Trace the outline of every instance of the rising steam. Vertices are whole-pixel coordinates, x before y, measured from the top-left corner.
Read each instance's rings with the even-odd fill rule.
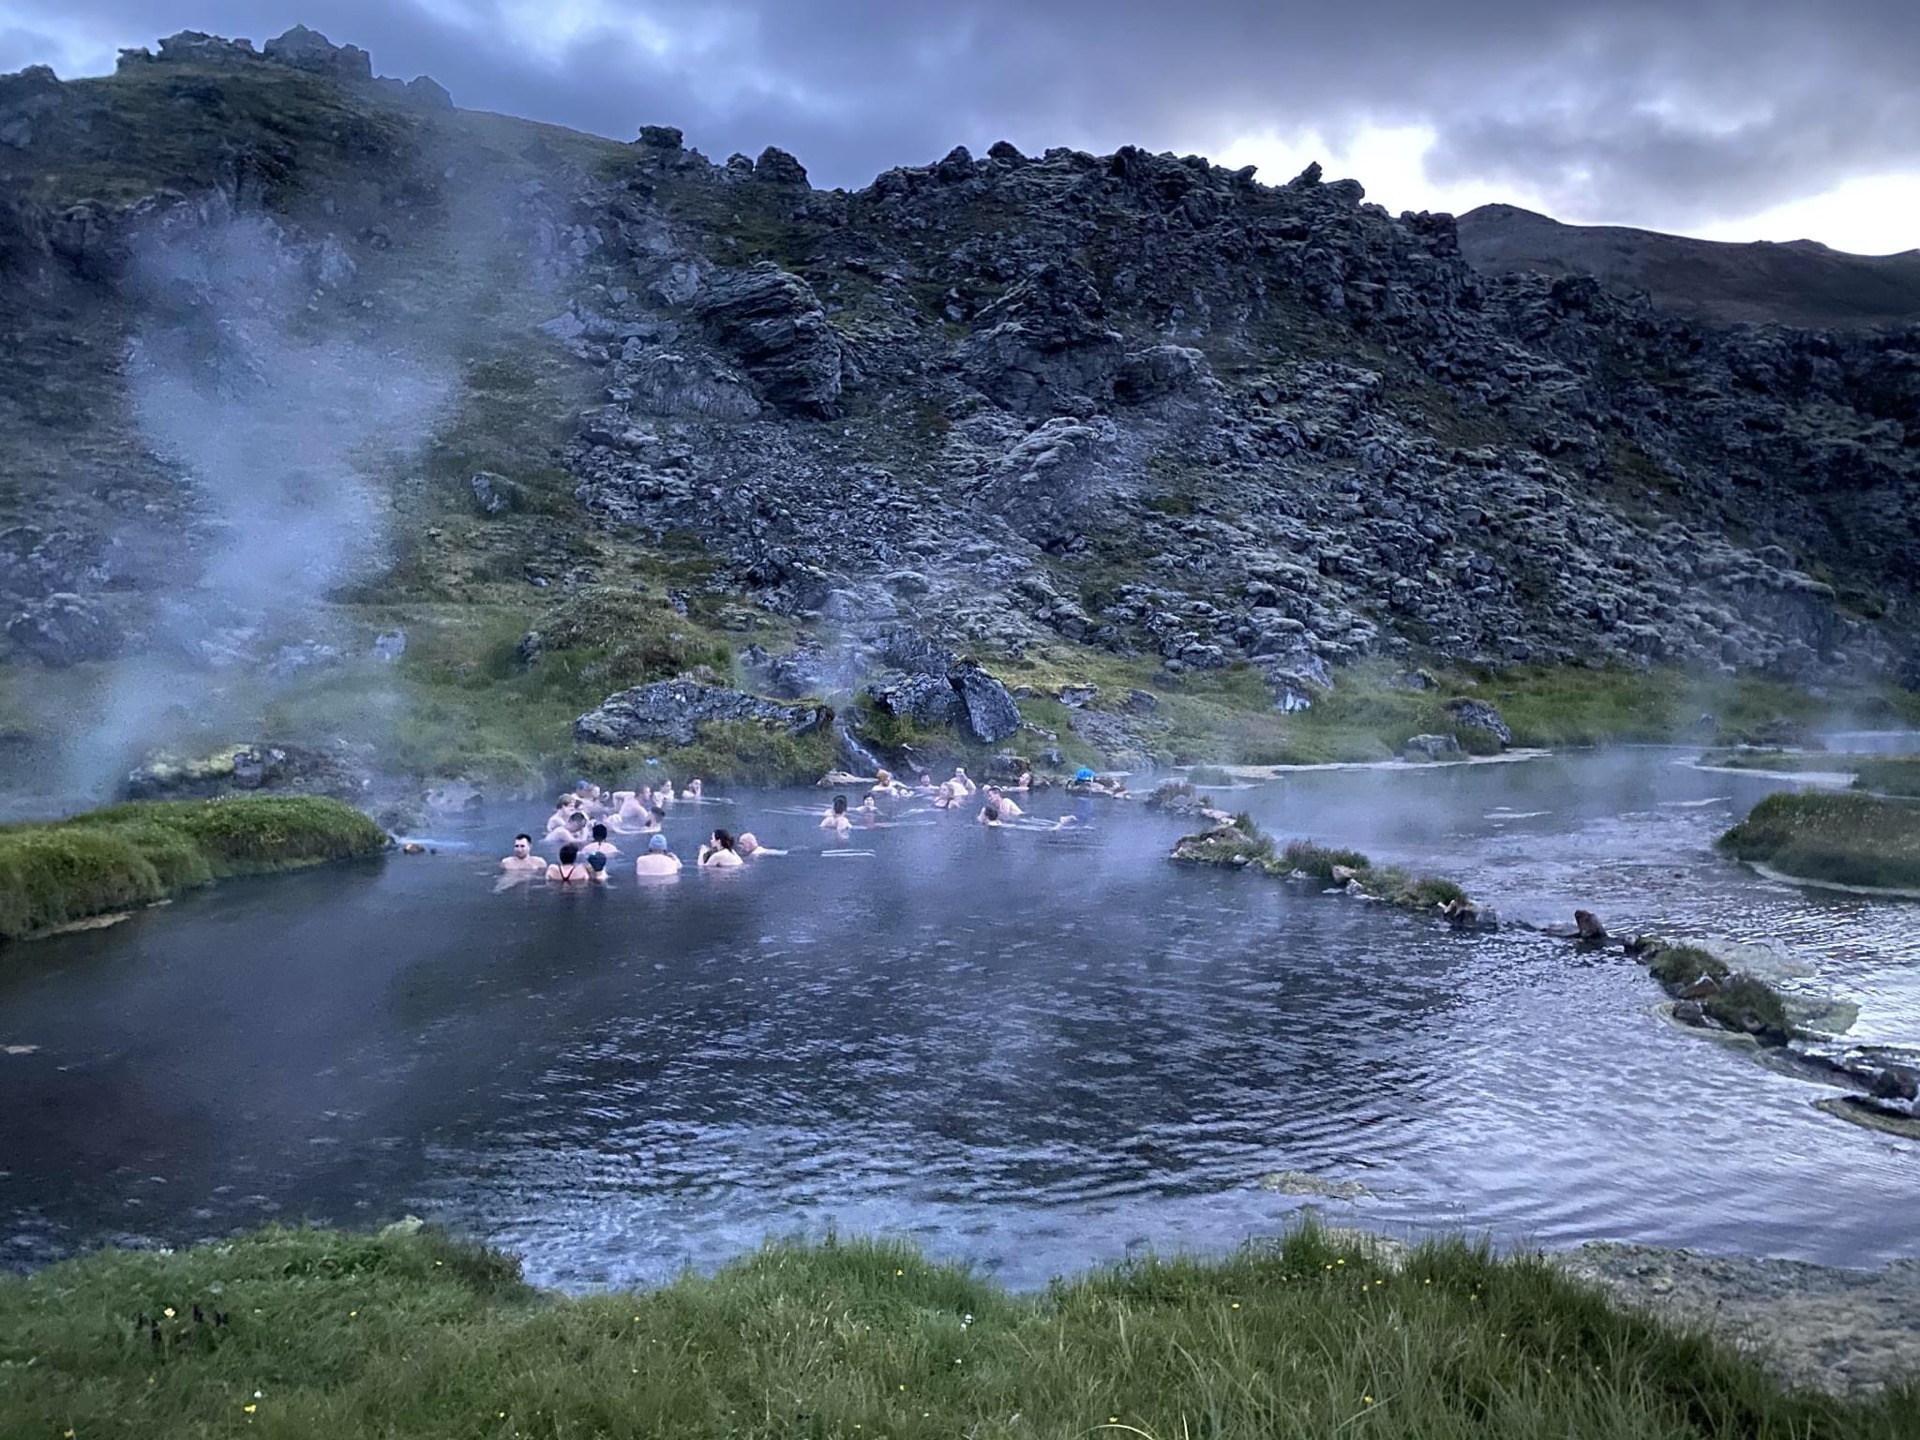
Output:
[[[179,486],[165,525],[174,572],[130,658],[113,673],[93,727],[73,748],[73,788],[97,795],[146,744],[195,732],[209,738],[246,739],[263,697],[304,669],[365,648],[329,618],[328,595],[383,563],[388,549],[387,500],[377,476],[404,462],[431,437],[454,392],[454,367],[432,348],[386,332],[351,300],[355,267],[335,239],[300,243],[267,217],[239,215],[219,199],[175,215],[144,238],[127,283],[141,314],[126,366],[132,416],[142,440]]]

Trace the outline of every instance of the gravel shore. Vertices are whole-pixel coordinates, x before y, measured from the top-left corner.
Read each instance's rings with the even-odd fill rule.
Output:
[[[1554,1257],[1568,1274],[1596,1285],[1617,1299],[1682,1324],[1699,1324],[1757,1356],[1782,1380],[1842,1394],[1871,1390],[1907,1375],[1920,1376],[1920,1260],[1904,1260],[1878,1271],[1853,1271],[1784,1260],[1710,1256],[1684,1250],[1597,1241]]]

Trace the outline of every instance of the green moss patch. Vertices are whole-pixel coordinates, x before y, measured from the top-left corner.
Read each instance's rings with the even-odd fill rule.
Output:
[[[1878,888],[1920,888],[1920,804],[1849,793],[1777,794],[1764,798],[1743,821],[1720,837],[1719,847],[1735,859],[1761,864],[1790,876],[1810,880]]]
[[[112,807],[56,823],[0,827],[0,940],[18,939],[91,916],[158,901],[176,892],[230,876],[265,873],[375,853],[386,847],[389,837],[371,819],[341,802],[315,797],[250,797],[197,802],[140,802]]]
[[[719,1270],[642,1293],[543,1296],[520,1283],[512,1260],[452,1244],[430,1231],[366,1236],[282,1228],[176,1253],[106,1253],[0,1281],[0,1434],[21,1435],[340,1437],[837,1437],[841,1440],[1094,1435],[1239,1437],[1365,1435],[1406,1440],[1523,1440],[1573,1435],[1629,1440],[1908,1436],[1920,1393],[1908,1384],[1862,1400],[1785,1389],[1734,1347],[1618,1306],[1534,1256],[1503,1258],[1459,1241],[1428,1242],[1401,1257],[1308,1227],[1215,1261],[1142,1259],[1020,1295],[895,1242],[774,1243]]]

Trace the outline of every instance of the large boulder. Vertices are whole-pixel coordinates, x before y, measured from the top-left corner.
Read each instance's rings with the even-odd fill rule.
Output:
[[[297,747],[254,743],[232,746],[196,757],[156,753],[126,777],[121,790],[126,799],[203,799],[226,795],[256,793],[322,795],[344,800],[359,799],[371,784],[367,775],[356,765],[332,753]]]
[[[982,745],[998,744],[1016,732],[1023,720],[1012,696],[1003,684],[973,661],[960,661],[946,669],[895,674],[873,682],[866,689],[867,700],[880,712],[906,719],[924,731],[945,728],[957,729]]]
[[[64,667],[92,660],[108,659],[119,651],[121,639],[119,630],[97,604],[82,596],[61,591],[27,603],[6,625],[7,638],[20,650],[50,666]]]
[[[834,713],[829,706],[810,703],[783,703],[682,677],[637,687],[612,695],[574,723],[576,742],[618,748],[689,745],[695,741],[700,725],[717,722],[745,721],[801,737],[830,724]]]
[[[1449,700],[1444,707],[1450,716],[1454,725],[1460,729],[1481,731],[1491,735],[1503,749],[1512,743],[1512,732],[1497,708],[1488,702],[1465,697]]]
[[[996,744],[1014,734],[1020,726],[1022,718],[1015,702],[1005,686],[973,662],[963,662],[948,672],[948,681],[961,700],[965,713],[965,727],[975,740],[986,745]]]
[[[884,677],[869,684],[865,692],[868,700],[881,713],[907,720],[920,729],[933,730],[959,725],[966,710],[960,695],[942,674],[912,673]]]
[[[765,260],[744,271],[723,275],[712,282],[696,304],[696,312],[754,381],[769,402],[784,409],[821,416],[835,414],[850,365],[845,346],[829,322],[815,293],[803,279]]]

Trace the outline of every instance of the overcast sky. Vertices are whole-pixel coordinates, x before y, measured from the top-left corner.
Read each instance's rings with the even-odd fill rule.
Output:
[[[461,104],[629,138],[641,123],[674,123],[712,157],[777,144],[798,154],[818,185],[860,186],[887,166],[929,162],[960,142],[978,152],[1003,137],[1032,152],[1060,143],[1104,152],[1124,143],[1257,165],[1276,184],[1316,157],[1392,209],[1454,209],[1502,199],[1579,222],[1631,224],[1727,239],[1812,239],[1871,254],[1920,247],[1920,25],[1913,0],[1339,0],[940,0],[50,0],[0,0],[0,71],[43,61],[69,77],[111,70],[115,52],[185,28],[262,41],[299,21],[371,51],[379,74],[435,76]]]

